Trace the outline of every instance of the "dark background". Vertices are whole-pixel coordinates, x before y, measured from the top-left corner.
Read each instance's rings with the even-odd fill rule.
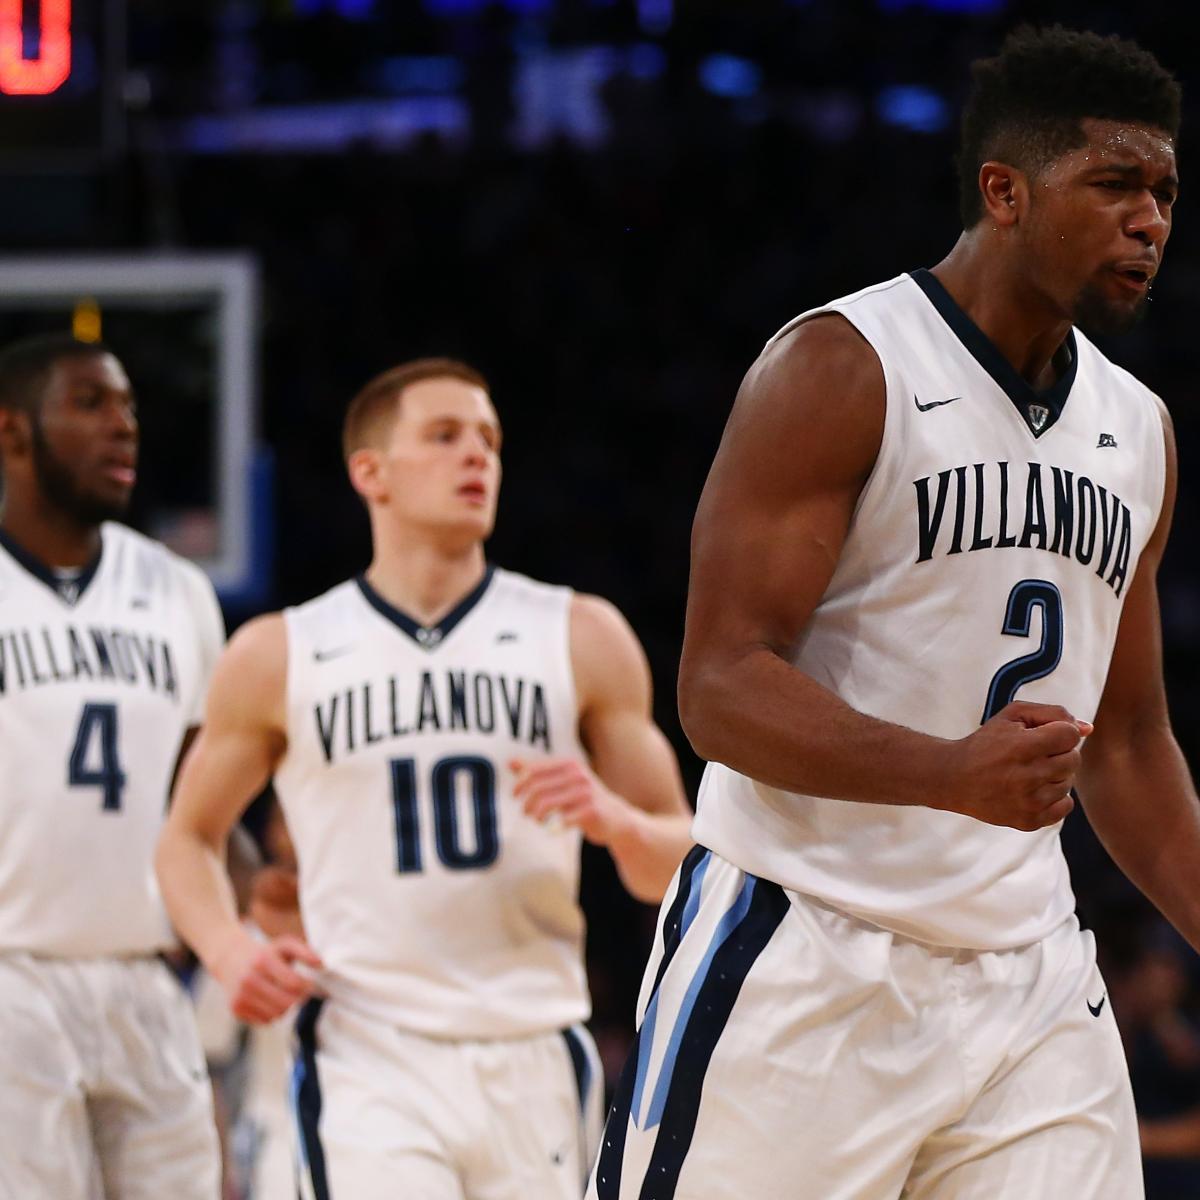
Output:
[[[261,431],[277,460],[277,558],[269,607],[304,599],[363,567],[370,553],[365,519],[344,478],[337,445],[346,399],[378,369],[420,354],[460,355],[486,372],[506,430],[504,487],[491,557],[510,568],[608,596],[626,613],[647,647],[657,684],[657,718],[676,746],[693,797],[700,766],[679,730],[674,701],[693,509],[740,377],[771,332],[800,310],[942,257],[959,233],[952,156],[970,59],[995,51],[1004,33],[1025,18],[1135,36],[1184,80],[1183,187],[1167,261],[1142,327],[1104,349],[1165,397],[1176,420],[1182,473],[1174,537],[1161,579],[1168,682],[1177,734],[1190,758],[1200,749],[1200,611],[1196,576],[1199,340],[1193,334],[1200,260],[1187,165],[1200,88],[1190,86],[1200,47],[1180,26],[1186,6],[1154,0],[1126,3],[855,0],[510,0],[506,4],[459,0],[132,0],[128,7],[121,149],[75,168],[0,161],[0,245],[9,250],[246,248],[259,256],[263,275]],[[1143,1111],[1181,1112],[1200,1104],[1200,1038],[1181,1057],[1153,1040],[1166,1019],[1190,1032],[1196,959],[1162,931],[1074,814],[1065,829],[1082,916],[1098,930],[1119,1016],[1123,1014]],[[597,1031],[612,1067],[627,1038],[652,915],[624,897],[604,856],[589,853],[585,881]],[[1200,1195],[1192,1176],[1152,1195]],[[1138,1068],[1142,1038],[1154,1068]],[[1134,798],[1153,820],[1153,795]]]

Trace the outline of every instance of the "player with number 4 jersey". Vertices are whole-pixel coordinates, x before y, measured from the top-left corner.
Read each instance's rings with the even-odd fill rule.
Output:
[[[201,716],[208,680],[224,639],[221,615],[211,586],[200,570],[153,541],[111,520],[124,512],[137,472],[137,423],[128,379],[118,360],[104,348],[53,335],[14,344],[0,354],[0,441],[6,494],[0,533],[0,1065],[0,1195],[89,1200],[96,1195],[216,1200],[219,1165],[207,1074],[188,999],[157,954],[175,944],[151,866],[181,745]]]
[[[649,671],[636,637],[611,604],[488,566],[482,544],[492,527],[500,475],[500,426],[482,376],[453,360],[424,360],[389,371],[365,387],[347,412],[344,447],[352,482],[367,503],[375,546],[369,570],[308,603],[253,622],[235,637],[215,677],[203,735],[183,772],[159,853],[159,872],[172,916],[247,1020],[269,1020],[313,991],[298,1021],[300,1050],[293,1087],[303,1196],[382,1200],[400,1194],[428,1200],[577,1200],[598,1139],[602,1083],[596,1052],[581,1024],[589,1012],[577,891],[581,838],[607,847],[632,893],[657,902],[689,844],[690,819],[673,753],[651,720]],[[295,848],[305,940],[287,935],[259,945],[239,927],[218,873],[216,850],[241,809],[272,774]]]

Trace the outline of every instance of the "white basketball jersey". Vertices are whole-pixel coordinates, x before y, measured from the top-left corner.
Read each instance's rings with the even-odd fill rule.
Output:
[[[125,527],[110,523],[103,525],[100,557],[77,577],[57,576],[9,539],[0,537],[0,949],[52,956],[144,955],[173,942],[153,871],[152,856],[165,813],[176,760],[186,730],[200,721],[208,680],[224,639],[223,622],[211,585],[200,570],[157,543]]]
[[[1161,509],[1165,466],[1163,425],[1154,395],[1076,332],[1067,338],[1071,362],[1049,392],[1035,393],[929,272],[917,271],[798,317],[787,329],[818,312],[840,313],[875,347],[887,381],[885,429],[877,462],[858,501],[836,571],[795,652],[794,664],[861,712],[943,738],[962,739],[1013,698],[1063,705],[1080,719],[1094,718],[1106,679],[1124,599]],[[1032,942],[1062,922],[1074,903],[1057,827],[1027,833],[928,808],[876,805],[789,794],[712,763],[699,793],[695,838],[737,865],[901,934],[956,948],[999,949]]]
[[[327,968],[321,983],[335,1001],[418,1034],[463,1038],[516,1036],[565,1027],[589,1015],[582,955],[583,919],[577,903],[580,833],[528,817],[512,793],[514,759],[583,758],[569,645],[570,591],[491,569],[480,586],[436,627],[426,629],[389,605],[363,579],[349,581],[285,614],[288,642],[287,751],[274,780],[298,857],[302,913],[307,936]]]

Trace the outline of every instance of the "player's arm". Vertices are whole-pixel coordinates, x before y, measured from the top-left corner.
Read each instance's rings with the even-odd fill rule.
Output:
[[[1084,750],[1078,791],[1090,822],[1115,862],[1195,947],[1200,947],[1200,804],[1183,755],[1171,729],[1162,674],[1162,648],[1156,576],[1168,536],[1176,490],[1176,452],[1171,422],[1163,409],[1166,444],[1166,478],[1162,512],[1157,526],[1141,557],[1124,606],[1111,665],[1092,734]]]
[[[230,831],[225,850],[225,865],[234,892],[238,913],[249,912],[254,896],[258,877],[263,869],[262,857],[251,835],[240,824],[235,824]],[[188,728],[185,732],[172,776],[170,794],[174,794],[182,765],[200,731],[199,724]]]
[[[193,564],[180,562],[182,590],[196,638],[201,677],[205,683],[192,702],[189,724],[184,733],[170,782],[169,795],[173,795],[181,767],[197,736],[203,716],[208,686],[226,641],[225,622],[215,590],[207,575]],[[244,828],[236,824],[231,831],[226,848],[226,864],[235,892],[239,912],[246,912],[249,906],[255,877],[262,865],[261,856],[252,838]]]
[[[653,721],[651,675],[641,644],[617,608],[596,596],[574,596],[570,616],[571,659],[579,702],[581,737],[590,760],[591,770],[575,760],[516,763],[516,793],[531,816],[541,820],[556,812],[567,823],[579,827],[590,842],[607,847],[628,890],[641,901],[660,901],[679,863],[689,847],[691,818],[673,749]]]
[[[296,960],[319,968],[319,959],[300,938],[285,936],[263,944],[240,924],[223,853],[231,828],[270,777],[285,748],[286,633],[278,615],[252,621],[235,635],[217,665],[210,688],[203,728],[183,766],[157,852],[156,869],[166,905],[177,930],[227,991],[236,1016],[253,1021],[270,1021],[313,990],[310,981],[292,968]]]
[[[953,809],[993,823],[1031,829],[1054,823],[1072,807],[1068,791],[1078,762],[1080,726],[1059,707],[1015,702],[970,736],[957,742],[933,737],[856,712],[824,685],[791,665],[793,653],[834,572],[857,501],[881,449],[887,392],[879,357],[847,320],[828,314],[806,322],[768,347],[744,380],[702,495],[694,525],[687,619],[678,693],[682,724],[697,753],[777,788],[838,799]]]
[[[1195,1158],[1200,1156],[1200,1108],[1193,1108],[1167,1116],[1139,1119],[1139,1130],[1142,1154],[1145,1158],[1166,1159]]]

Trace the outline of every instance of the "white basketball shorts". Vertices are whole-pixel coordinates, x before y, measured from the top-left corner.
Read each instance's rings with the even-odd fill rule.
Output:
[[[213,1117],[211,1088],[188,996],[158,958],[71,960],[36,958],[27,954],[0,954],[0,1200],[95,1200],[104,1196],[130,1200],[219,1200],[221,1163]]]
[[[332,1002],[312,1000],[302,1009],[297,1024],[298,1050],[292,1089],[297,1132],[300,1196],[310,1200],[580,1200],[599,1138],[603,1101],[603,1079],[594,1043],[582,1027],[524,1038],[471,1041],[438,1040],[415,1035],[350,1012]]]
[[[751,876],[698,846],[686,857],[667,900],[639,1005],[639,1032],[620,1081],[588,1193],[590,1200],[1087,1200],[1139,1200],[1143,1193],[1135,1113],[1122,1046],[1095,959],[1093,938],[1072,919],[1039,943],[1000,953],[939,949],[896,935]]]

